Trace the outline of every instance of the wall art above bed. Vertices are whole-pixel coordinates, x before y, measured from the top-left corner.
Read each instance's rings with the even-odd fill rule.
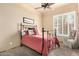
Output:
[[[30,18],[24,17],[23,18],[23,23],[30,24],[34,24],[34,20]]]

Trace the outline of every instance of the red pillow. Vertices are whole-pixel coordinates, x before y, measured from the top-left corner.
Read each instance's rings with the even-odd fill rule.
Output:
[[[37,34],[35,28],[33,28],[34,35],[36,35]]]
[[[39,34],[37,28],[33,28],[33,30],[36,36],[37,35]]]
[[[26,35],[29,35],[28,30],[26,31],[24,31]]]

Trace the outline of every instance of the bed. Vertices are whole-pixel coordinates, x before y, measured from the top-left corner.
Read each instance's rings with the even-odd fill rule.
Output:
[[[21,45],[24,45],[36,51],[42,55],[45,56],[47,56],[49,52],[49,48],[52,48],[53,46],[53,37],[49,35],[48,36],[48,31],[46,31],[43,27],[42,30],[42,34],[39,34],[35,31],[38,31],[34,28],[37,26],[33,26],[29,28],[34,31],[33,35],[30,35],[28,34],[29,26],[28,28],[27,26],[28,30],[24,31],[25,35],[24,33],[21,38],[22,39],[21,43],[23,44]],[[23,26],[26,26],[24,25],[22,26],[25,28],[27,28]],[[21,34],[22,34],[22,33],[21,32]]]

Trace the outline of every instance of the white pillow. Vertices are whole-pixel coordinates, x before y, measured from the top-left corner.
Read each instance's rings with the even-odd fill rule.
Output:
[[[28,30],[29,34],[29,35],[33,35],[34,34],[33,30]]]
[[[23,29],[22,32],[22,36],[26,34],[25,33]]]

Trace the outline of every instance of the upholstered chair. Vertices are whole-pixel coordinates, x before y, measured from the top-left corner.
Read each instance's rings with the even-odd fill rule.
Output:
[[[71,30],[69,37],[68,38],[64,40],[64,42],[67,47],[74,48],[78,48],[79,46],[79,32],[75,30],[73,30],[72,32]]]

